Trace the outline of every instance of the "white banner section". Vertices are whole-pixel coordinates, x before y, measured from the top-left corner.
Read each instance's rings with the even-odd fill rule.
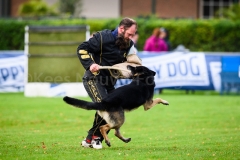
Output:
[[[17,55],[15,56],[9,56],[11,57],[5,56],[1,58],[0,59],[0,92],[22,92],[24,89],[24,71],[26,60],[26,56],[24,55]]]
[[[171,87],[192,86],[208,86],[210,82],[209,81],[209,76],[207,70],[207,66],[205,58],[205,55],[202,53],[196,53],[192,52],[187,54],[180,52],[176,52],[176,53],[161,55],[163,56],[156,56],[147,58],[147,57],[142,59],[143,61],[143,65],[148,67],[156,72],[155,79],[157,89],[159,87]]]
[[[59,97],[66,96],[81,96],[85,97],[88,96],[88,95],[84,88],[83,83],[62,83],[58,84],[44,83],[35,83],[31,82],[33,83],[27,83],[25,86],[25,90],[24,95],[27,97],[56,97],[61,96]]]

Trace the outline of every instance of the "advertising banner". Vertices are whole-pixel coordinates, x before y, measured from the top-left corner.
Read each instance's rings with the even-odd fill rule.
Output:
[[[26,62],[26,57],[23,53],[15,51],[17,52],[13,53],[1,53],[0,56],[0,92],[20,92],[24,91],[24,73]]]
[[[149,53],[150,52],[139,52],[138,56],[142,59],[143,65],[151,69],[156,72],[155,79],[156,85],[156,89],[166,88],[171,89],[196,90],[210,90],[221,91],[222,84],[221,81],[222,63],[222,59],[228,57],[238,57],[240,60],[240,54],[238,53],[230,54],[232,53],[222,53],[190,52]],[[50,97],[67,95],[82,96],[87,96],[87,94],[82,83],[78,82],[74,83],[54,84],[46,83],[30,83],[24,84],[24,74],[27,58],[22,51],[15,51],[14,53],[10,52],[11,53],[0,52],[0,92],[20,92],[24,91],[26,96],[46,96]],[[121,79],[117,81],[116,88],[130,83],[131,79]],[[225,64],[225,68],[236,68],[237,65],[237,70],[240,74],[240,62],[233,66],[232,60],[227,63],[228,65]],[[78,87],[77,91],[73,89]]]
[[[219,91],[221,86],[221,79],[220,75],[221,71],[221,56],[217,54],[214,55],[210,54],[208,55],[202,52],[175,52],[159,54],[146,52],[139,52],[139,56],[142,60],[144,66],[146,66],[156,72],[155,79],[156,85],[156,89],[164,88],[177,89],[205,90],[214,90]],[[117,81],[117,87],[130,83],[131,80],[122,79]]]

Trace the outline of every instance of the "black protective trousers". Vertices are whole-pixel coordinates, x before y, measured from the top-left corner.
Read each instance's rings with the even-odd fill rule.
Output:
[[[83,84],[88,94],[94,103],[95,102],[101,102],[102,99],[107,96],[107,94],[113,90],[114,90],[114,87],[106,88],[106,85],[102,85],[104,84],[96,78],[89,70],[87,70],[84,75],[83,78]],[[88,134],[86,138],[87,139],[91,140],[93,135],[101,138],[101,142],[104,139],[99,129],[99,127],[106,124],[106,121],[99,116],[96,111],[94,121],[92,127],[89,129]],[[109,132],[108,130],[107,134]]]

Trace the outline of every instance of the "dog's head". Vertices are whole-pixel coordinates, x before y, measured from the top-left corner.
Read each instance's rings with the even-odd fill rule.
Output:
[[[134,67],[129,65],[127,67],[131,72],[133,76],[133,77],[142,76],[140,77],[145,76],[143,77],[155,76],[156,72],[153,71],[144,66],[138,66]]]

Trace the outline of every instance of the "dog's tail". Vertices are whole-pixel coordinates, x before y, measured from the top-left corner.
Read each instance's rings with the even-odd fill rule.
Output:
[[[88,102],[86,101],[73,98],[66,96],[62,99],[66,102],[66,103],[78,108],[81,108],[87,110],[105,110],[105,109],[102,105],[101,103]]]

